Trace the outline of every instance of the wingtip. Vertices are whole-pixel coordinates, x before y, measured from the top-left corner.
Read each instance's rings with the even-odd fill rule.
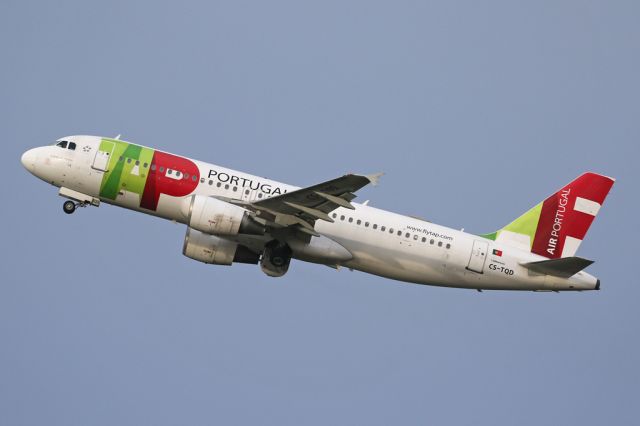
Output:
[[[377,186],[379,182],[379,179],[386,173],[382,172],[377,173],[364,176],[373,184],[371,185]]]

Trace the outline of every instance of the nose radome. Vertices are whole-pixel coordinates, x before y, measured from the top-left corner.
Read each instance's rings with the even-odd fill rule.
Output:
[[[21,161],[23,165],[30,173],[34,173],[35,171],[35,166],[37,158],[37,156],[36,149],[31,149],[22,154]]]

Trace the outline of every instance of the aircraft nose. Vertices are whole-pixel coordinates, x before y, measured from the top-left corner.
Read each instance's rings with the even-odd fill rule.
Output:
[[[35,148],[24,152],[21,158],[22,165],[31,173],[35,173],[35,166],[37,158],[37,153]]]

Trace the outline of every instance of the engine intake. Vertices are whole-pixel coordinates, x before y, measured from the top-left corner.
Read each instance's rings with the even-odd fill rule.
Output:
[[[182,212],[186,219],[186,222],[189,227],[208,234],[223,235],[236,235],[240,234],[263,235],[266,227],[254,220],[249,211],[230,203],[215,198],[198,195],[193,195],[191,199],[184,204]]]
[[[230,265],[235,262],[240,263],[257,264],[259,261],[259,254],[255,253],[246,247],[234,242],[213,235],[207,234],[191,228],[187,228],[186,234],[184,239],[183,254],[187,257],[207,264]]]

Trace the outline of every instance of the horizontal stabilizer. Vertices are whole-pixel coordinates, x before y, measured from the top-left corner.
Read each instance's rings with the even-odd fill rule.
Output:
[[[565,257],[563,258],[553,259],[526,263],[522,263],[521,265],[537,273],[565,278],[568,278],[581,271],[590,265],[594,263],[594,261],[578,257]]]

